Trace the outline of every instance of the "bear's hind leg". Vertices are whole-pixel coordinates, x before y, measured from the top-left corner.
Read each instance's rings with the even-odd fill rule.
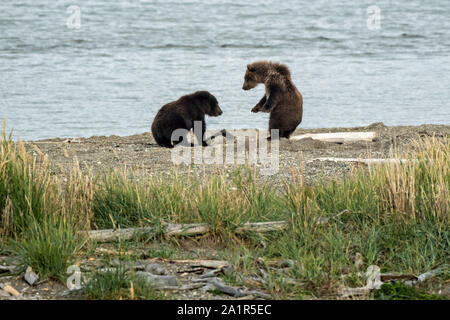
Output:
[[[291,129],[293,130],[287,130],[282,132],[280,136],[285,138],[289,139],[291,135],[295,130],[296,129]]]

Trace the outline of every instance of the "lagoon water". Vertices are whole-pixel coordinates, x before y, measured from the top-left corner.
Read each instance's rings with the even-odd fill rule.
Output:
[[[149,131],[153,116],[162,105],[183,95],[200,89],[211,91],[218,99],[224,112],[221,117],[207,119],[209,129],[234,128],[267,128],[268,117],[264,114],[252,114],[250,110],[265,92],[262,86],[246,92],[241,89],[247,63],[261,59],[282,61],[290,67],[294,81],[304,97],[304,118],[300,127],[309,128],[365,125],[380,121],[388,125],[450,124],[450,0],[374,1],[308,1],[288,0],[282,1],[256,0],[240,3],[228,0],[202,0],[176,1],[164,0],[118,1],[97,0],[87,1],[1,0],[0,5],[0,118],[6,118],[7,130],[14,129],[14,139],[37,139],[55,137],[86,137],[94,135],[127,135]],[[80,29],[76,28],[73,12],[67,9],[73,4],[80,7]],[[371,4],[380,8],[380,29],[373,11],[366,12]]]

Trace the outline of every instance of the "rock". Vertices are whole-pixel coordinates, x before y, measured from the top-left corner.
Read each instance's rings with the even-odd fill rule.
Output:
[[[446,286],[438,292],[441,295],[443,295],[447,297],[450,297],[450,285],[448,285]]]
[[[277,264],[278,267],[283,268],[293,268],[295,264],[296,263],[292,260],[290,259],[286,259],[281,261]]]
[[[177,277],[166,275],[155,275],[149,272],[141,271],[136,272],[137,276],[142,278],[143,279],[148,283],[157,287],[178,286],[178,282],[176,278]]]
[[[155,275],[165,275],[165,271],[163,267],[160,264],[156,263],[147,263],[145,266],[145,272],[147,272],[151,273]]]
[[[234,267],[231,265],[229,265],[222,268],[213,270],[208,272],[203,273],[200,277],[201,278],[210,278],[215,277],[220,274],[230,275],[234,270]]]
[[[9,292],[8,294],[8,292],[3,290],[4,289],[0,289],[0,297],[4,297],[6,298],[11,296]]]
[[[83,292],[83,288],[78,288],[74,289],[71,289],[65,290],[57,294],[57,296],[62,297],[78,297],[82,296]]]
[[[28,266],[24,275],[24,278],[27,283],[31,286],[35,284],[38,280],[39,278],[38,274],[35,273],[30,266],[29,267]]]

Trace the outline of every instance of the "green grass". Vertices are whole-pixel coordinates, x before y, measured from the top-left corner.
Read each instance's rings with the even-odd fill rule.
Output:
[[[356,275],[371,265],[378,265],[383,271],[418,274],[448,262],[450,254],[450,229],[449,225],[450,201],[450,144],[448,139],[425,138],[413,143],[408,153],[396,155],[411,161],[358,168],[342,178],[318,181],[313,186],[306,186],[301,172],[293,173],[281,188],[263,182],[253,169],[240,168],[226,174],[219,173],[200,178],[194,173],[184,176],[174,173],[167,177],[115,171],[94,177],[89,173],[82,173],[76,162],[66,184],[51,174],[47,160],[38,151],[39,161],[26,151],[22,143],[14,143],[3,132],[0,147],[0,247],[13,249],[24,267],[29,265],[44,277],[64,278],[65,269],[79,254],[84,241],[76,236],[78,231],[93,228],[121,228],[153,225],[157,230],[153,236],[135,240],[137,246],[151,242],[162,243],[167,240],[163,236],[165,223],[209,223],[212,229],[210,238],[224,248],[220,254],[236,266],[235,273],[226,276],[228,282],[243,285],[247,276],[257,274],[261,266],[255,262],[258,258],[271,259],[293,259],[297,265],[281,275],[267,267],[269,279],[264,288],[278,298],[300,297],[304,294],[321,296],[335,292],[340,285],[355,286],[364,285],[364,279]],[[120,273],[112,275],[95,274],[88,296],[97,299],[129,298],[130,282],[138,281]],[[262,235],[236,236],[233,231],[245,222],[270,221],[286,219],[289,223],[285,231]],[[172,247],[163,245],[159,248],[147,249],[147,256],[167,258],[177,256]],[[153,296],[136,282],[134,289],[135,298]],[[358,253],[364,258],[362,266],[354,266],[354,256]],[[295,279],[300,285],[287,285],[285,278]],[[351,274],[345,279],[341,278],[343,273]]]
[[[76,229],[85,216],[84,212],[75,210],[75,203],[82,199],[80,189],[65,190],[56,177],[51,175],[48,161],[45,156],[39,153],[39,160],[26,151],[24,144],[20,143],[15,144],[3,129],[0,141],[0,240],[6,249],[17,256],[23,269],[30,266],[44,279],[49,277],[64,280],[66,269],[74,259],[77,252],[84,242],[77,238]],[[73,169],[67,187],[74,184],[75,173],[80,172]]]
[[[10,246],[10,251],[18,256],[22,270],[29,266],[40,275],[41,279],[52,278],[63,281],[66,277],[67,268],[74,262],[75,255],[83,243],[78,240],[74,231],[71,225],[62,219],[54,222],[47,220],[40,223],[36,222],[30,223],[27,231],[20,239],[12,240]]]
[[[443,296],[432,294],[428,294],[420,291],[412,287],[406,285],[401,282],[397,281],[398,282],[383,284],[380,289],[375,292],[374,298],[378,300],[449,300]]]
[[[158,258],[169,259],[174,257],[174,253],[175,253],[174,249],[170,247],[170,246],[163,243],[161,244],[160,244],[159,248],[149,248],[146,253],[146,256],[153,258]]]
[[[10,136],[6,137],[4,130],[0,142],[0,212],[1,216],[0,223],[0,235],[4,237],[22,233],[27,228],[30,221],[42,222],[51,215],[60,213],[61,208],[57,200],[58,192],[53,177],[49,174],[48,167],[48,162],[43,157],[39,163],[36,158],[27,153],[23,144],[14,145]]]
[[[84,292],[86,298],[100,300],[121,300],[125,299],[130,300],[153,300],[166,298],[163,294],[157,291],[150,285],[143,280],[127,270],[122,266],[111,270],[103,271],[97,271],[92,274],[86,285]]]
[[[427,140],[422,143],[415,152],[407,157],[412,160],[405,164],[392,164],[376,166],[369,170],[359,169],[347,177],[327,183],[323,182],[307,188],[291,183],[287,185],[286,199],[292,213],[289,231],[267,241],[268,245],[266,255],[275,257],[280,256],[293,259],[303,264],[302,270],[294,270],[295,277],[306,280],[311,288],[319,289],[339,282],[344,266],[354,272],[358,271],[354,266],[353,256],[358,252],[362,255],[364,262],[363,269],[372,264],[380,266],[384,270],[418,274],[431,269],[437,265],[447,263],[450,253],[449,200],[450,161],[448,141]],[[331,217],[326,224],[317,224],[319,217]]]
[[[144,225],[160,226],[163,233],[163,222],[183,223],[194,222],[204,222],[210,224],[214,233],[218,236],[232,236],[234,230],[243,223],[250,221],[267,221],[287,217],[287,212],[279,195],[267,185],[259,186],[254,171],[241,169],[233,172],[231,179],[222,174],[213,175],[204,181],[194,176],[181,177],[175,173],[169,177],[164,178],[153,176],[142,178],[133,177],[132,173],[117,172],[111,172],[102,176],[98,180],[98,187],[94,195],[93,206],[95,225],[99,228],[121,228]]]

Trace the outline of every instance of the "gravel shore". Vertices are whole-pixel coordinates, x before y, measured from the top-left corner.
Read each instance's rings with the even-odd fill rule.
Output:
[[[450,125],[396,126],[389,127],[381,123],[375,123],[364,127],[309,129],[298,129],[292,136],[309,133],[355,132],[366,132],[373,131],[376,135],[372,141],[360,141],[341,143],[319,141],[308,138],[300,140],[293,140],[281,139],[279,146],[279,169],[275,175],[267,176],[268,180],[277,182],[289,177],[291,170],[302,169],[307,183],[311,183],[320,176],[330,177],[342,175],[353,167],[356,163],[348,162],[321,161],[316,158],[328,157],[343,158],[387,158],[392,157],[392,150],[403,151],[411,147],[411,140],[426,136],[446,137],[450,136]],[[154,174],[166,174],[175,170],[182,174],[194,171],[201,175],[224,170],[229,170],[235,165],[175,165],[171,160],[171,153],[174,149],[164,148],[157,146],[150,132],[123,137],[115,136],[95,136],[88,138],[73,139],[59,138],[26,142],[27,148],[37,154],[36,147],[42,152],[48,156],[56,172],[64,175],[73,165],[75,157],[79,161],[82,170],[91,169],[95,174],[118,168],[127,168]],[[257,169],[261,166],[256,163]]]

